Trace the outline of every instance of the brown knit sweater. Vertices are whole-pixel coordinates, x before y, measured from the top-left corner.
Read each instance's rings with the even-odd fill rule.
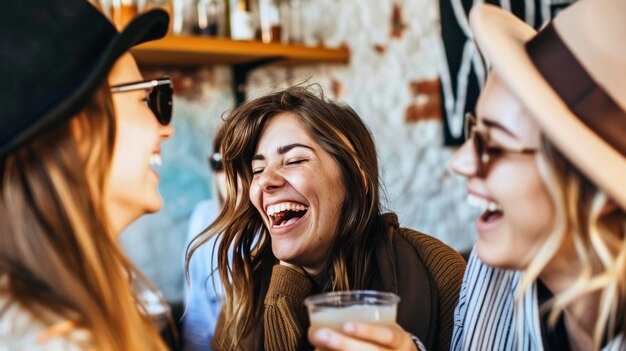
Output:
[[[375,278],[372,284],[368,289],[394,292],[401,297],[397,315],[397,323],[407,331],[419,337],[428,350],[449,350],[453,326],[453,312],[456,304],[466,262],[455,251],[438,240],[427,235],[405,228],[399,228],[396,215],[385,214],[393,249],[393,255],[383,248],[377,249],[376,255],[377,267],[372,267],[372,273]],[[271,279],[264,302],[265,307],[263,317],[246,338],[239,343],[242,350],[291,351],[313,349],[307,340],[308,316],[303,300],[312,293],[313,283],[309,278],[294,270],[277,264],[273,269]],[[220,348],[215,341],[223,337],[221,324],[219,320],[212,348],[219,350]]]

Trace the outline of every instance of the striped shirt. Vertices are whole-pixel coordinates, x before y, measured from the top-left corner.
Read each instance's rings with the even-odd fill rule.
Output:
[[[523,276],[523,271],[506,270],[489,267],[478,260],[474,250],[470,257],[460,292],[459,302],[455,311],[455,325],[450,349],[454,351],[467,350],[544,350],[542,340],[537,289],[536,284],[531,285],[525,294],[520,306],[519,313],[515,313],[515,298]],[[603,350],[626,350],[626,346],[620,344],[624,336],[620,336],[604,347]]]

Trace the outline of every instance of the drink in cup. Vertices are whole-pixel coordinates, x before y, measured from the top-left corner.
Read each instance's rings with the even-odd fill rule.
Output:
[[[309,316],[312,326],[329,328],[339,332],[341,332],[345,323],[349,321],[357,321],[394,326],[396,319],[397,304],[401,300],[398,296],[390,292],[370,291],[356,290],[358,291],[347,291],[331,292],[312,296],[307,298],[304,302],[308,309]]]

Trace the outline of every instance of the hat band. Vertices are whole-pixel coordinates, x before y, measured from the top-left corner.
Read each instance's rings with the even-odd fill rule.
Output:
[[[583,67],[561,39],[552,23],[550,23],[526,44],[526,49],[532,61],[544,78],[574,114],[588,127],[624,156],[626,157],[626,114],[605,91],[602,87],[598,85]]]

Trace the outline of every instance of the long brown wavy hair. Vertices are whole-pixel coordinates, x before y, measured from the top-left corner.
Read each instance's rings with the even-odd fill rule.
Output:
[[[278,262],[271,250],[271,239],[260,215],[248,197],[252,177],[251,162],[263,129],[273,116],[287,112],[294,114],[307,132],[322,148],[332,156],[340,169],[343,185],[347,194],[341,209],[340,220],[328,251],[321,275],[326,278],[322,290],[362,289],[368,285],[368,273],[374,260],[375,248],[382,243],[390,251],[390,243],[381,214],[379,180],[376,149],[369,130],[356,113],[349,107],[325,99],[320,87],[317,94],[311,86],[305,87],[297,86],[258,98],[234,110],[223,124],[224,132],[222,152],[227,180],[228,197],[223,211],[213,224],[194,241],[188,255],[214,235],[221,233],[218,269],[224,285],[226,300],[223,306],[223,338],[217,342],[223,349],[238,349],[240,342],[261,318],[263,311],[263,299],[268,286],[272,268]],[[253,248],[254,236],[260,236]],[[237,194],[242,194],[241,200],[237,202]],[[238,186],[237,177],[242,181]]]
[[[608,214],[602,212],[608,207],[617,205],[610,203],[608,196],[564,157],[547,139],[543,138],[540,155],[537,159],[538,168],[550,194],[556,210],[556,227],[526,270],[520,291],[526,292],[528,287],[538,278],[542,271],[568,240],[573,243],[581,268],[578,276],[574,284],[543,306],[542,310],[550,312],[550,322],[554,325],[560,313],[578,299],[589,294],[600,293],[600,301],[596,324],[593,333],[594,350],[600,349],[604,340],[610,340],[618,334],[626,332],[624,321],[626,314],[626,211],[618,207]],[[518,304],[522,301],[523,293],[517,298]]]
[[[0,278],[8,277],[8,282],[2,291],[48,326],[59,321],[46,319],[49,312],[89,331],[95,348],[101,350],[162,350],[166,349],[140,301],[134,296],[131,284],[139,280],[151,287],[119,248],[109,223],[104,200],[105,187],[111,164],[116,131],[114,112],[108,84],[104,83],[84,109],[71,119],[54,127],[7,155],[0,161],[3,167],[0,191]],[[77,137],[90,143],[78,143]]]

